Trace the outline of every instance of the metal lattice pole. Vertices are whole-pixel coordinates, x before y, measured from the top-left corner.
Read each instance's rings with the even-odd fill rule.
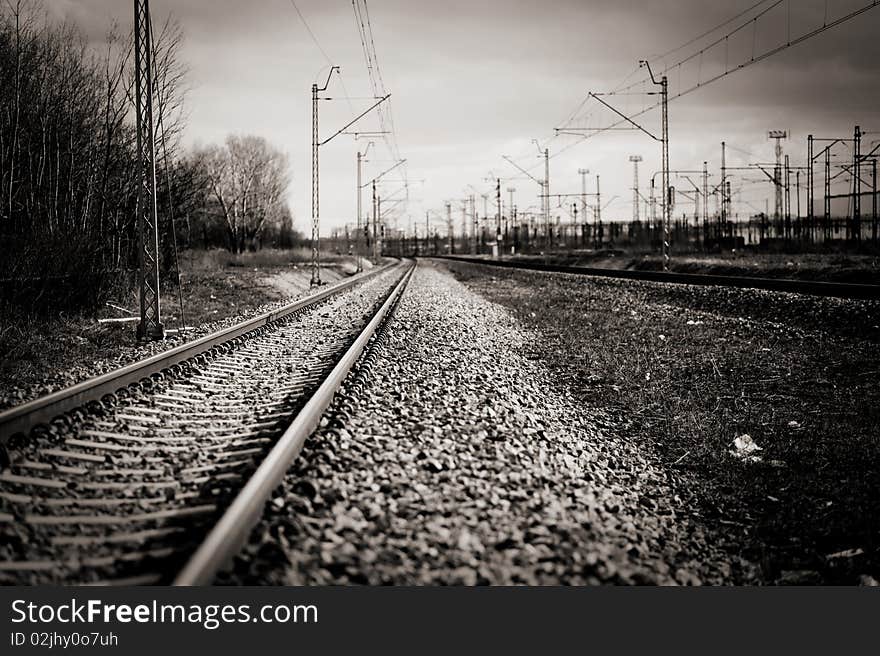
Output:
[[[372,182],[372,237],[373,239],[371,247],[372,255],[372,259],[374,263],[378,262],[379,253],[378,246],[378,200],[376,184],[375,178]]]
[[[726,168],[726,142],[721,141],[721,171],[720,194],[720,207],[718,229],[719,248],[722,237],[727,233],[726,225],[728,219],[727,215],[726,192],[725,190],[727,177]]]
[[[708,162],[704,161],[703,165],[702,180],[702,197],[703,201],[702,218],[703,222],[704,242],[708,235],[707,233],[708,229],[708,218],[709,214],[708,207]]]
[[[134,0],[134,27],[136,115],[138,161],[137,218],[139,234],[140,296],[140,320],[137,330],[138,340],[162,340],[166,334],[161,319],[159,282],[158,231],[158,219],[156,194],[155,141],[153,112],[152,45],[149,0]]]
[[[860,176],[861,154],[861,135],[860,126],[856,125],[854,129],[853,168],[853,200],[852,237],[854,241],[859,242],[861,238],[861,180]]]
[[[550,201],[550,180],[549,157],[549,149],[545,147],[544,154],[545,167],[544,188],[544,213],[545,229],[548,242],[547,251],[552,244],[551,229],[551,220],[550,216],[551,212]]]
[[[782,206],[785,208],[785,239],[791,239],[791,168],[787,154],[785,157],[785,164],[783,170],[783,190],[785,193],[785,199]]]
[[[815,239],[814,232],[814,157],[813,153],[814,147],[812,133],[808,137],[808,163],[807,186],[808,238],[811,242]]]
[[[829,144],[825,149],[825,153],[824,170],[825,174],[824,181],[824,217],[823,240],[828,241],[831,237],[832,233],[831,216],[831,193],[830,195],[831,186],[830,169],[831,145]]]
[[[601,209],[600,175],[596,175],[596,203],[595,216],[594,239],[595,244],[594,249],[597,250],[601,249],[602,245],[602,232]]]
[[[661,79],[662,121],[662,137],[663,199],[663,218],[664,228],[663,251],[663,270],[668,272],[671,253],[670,242],[671,201],[670,197],[668,117],[668,81],[665,75]]]
[[[872,161],[872,237],[872,241],[876,243],[877,239],[878,217],[878,198],[877,175],[877,160],[875,157]]]
[[[318,101],[318,85],[313,83],[312,88],[312,222],[311,245],[312,250],[311,275],[310,285],[313,287],[321,284],[320,274],[319,251],[320,228],[319,215],[319,172]]]
[[[640,218],[639,207],[639,191],[638,168],[638,164],[644,159],[639,155],[633,155],[629,157],[629,161],[633,163],[634,167],[633,174],[633,222],[638,223]]]
[[[785,215],[784,198],[784,190],[785,184],[783,180],[783,150],[781,140],[787,138],[787,132],[780,130],[771,130],[768,134],[770,139],[775,140],[775,163],[773,179],[775,190],[775,205],[774,218],[778,237],[781,225],[783,236],[787,236],[785,233],[785,226],[784,219]]]
[[[471,193],[470,197],[471,217],[472,221],[471,242],[471,254],[477,254],[479,241],[478,230],[479,232],[478,217],[476,207],[475,195]]]
[[[356,253],[356,272],[362,272],[363,268],[361,249],[361,232],[362,228],[361,224],[362,216],[362,154],[359,150],[357,153],[357,217],[356,221],[357,229],[355,245]]]
[[[461,251],[462,253],[466,252],[468,243],[468,222],[467,213],[468,205],[467,207],[468,199],[463,199],[461,208],[462,234],[462,242]]]
[[[515,228],[514,220],[514,193],[516,192],[516,188],[512,187],[508,187],[507,190],[509,194],[509,204],[507,218],[505,221],[503,234],[506,241]]]
[[[578,173],[581,177],[582,188],[581,193],[581,215],[582,219],[581,232],[581,241],[585,246],[586,242],[587,208],[587,190],[586,175],[589,174],[589,169],[583,168],[579,168]]]
[[[496,181],[496,222],[495,241],[499,256],[501,255],[501,251],[503,247],[501,235],[502,210],[501,191],[501,181],[499,177]]]
[[[446,205],[447,221],[447,242],[448,254],[453,254],[454,250],[454,245],[453,224],[451,214],[451,203],[447,201]]]

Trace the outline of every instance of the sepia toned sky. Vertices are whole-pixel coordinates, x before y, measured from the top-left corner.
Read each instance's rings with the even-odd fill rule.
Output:
[[[695,55],[704,46],[775,3],[769,1],[725,27],[663,58],[658,57],[754,5],[754,0],[550,0],[543,2],[516,0],[368,0],[378,62],[391,99],[400,153],[406,158],[411,202],[399,207],[398,226],[424,225],[425,210],[441,211],[449,199],[458,225],[461,199],[474,187],[482,194],[495,187],[487,178],[502,177],[505,204],[512,186],[519,209],[537,205],[538,185],[501,159],[508,154],[539,179],[544,175],[533,138],[551,150],[551,193],[580,193],[579,167],[590,169],[588,191],[595,191],[595,173],[600,174],[605,218],[632,217],[632,154],[641,154],[640,187],[646,195],[649,178],[659,168],[660,144],[635,129],[607,131],[587,139],[554,135],[591,91],[605,92],[645,78],[637,60],[648,58],[657,71],[695,54],[687,63],[669,70],[671,94],[732,67],[871,2],[867,0],[786,0],[719,45]],[[343,73],[332,81],[320,114],[322,136],[328,136],[373,102],[351,0],[296,0],[322,49],[313,42],[289,0],[150,0],[155,25],[174,13],[187,35],[182,57],[190,68],[188,145],[221,141],[229,132],[261,135],[289,154],[293,177],[290,201],[299,230],[308,228],[310,212],[311,83],[325,80],[330,59]],[[866,130],[865,148],[880,138],[880,11],[880,7],[669,103],[671,168],[696,171],[706,160],[717,183],[722,139],[730,144],[728,166],[773,160],[768,129],[786,129],[792,137],[784,144],[794,166],[804,164],[807,134],[826,137],[850,136],[856,123]],[[321,212],[326,229],[353,221],[356,204],[355,160],[366,141],[342,134],[321,149]],[[132,3],[115,0],[50,0],[50,11],[77,23],[99,44],[113,21],[130,30]],[[748,173],[734,180],[734,211],[746,215],[763,209],[772,187]],[[651,85],[638,84],[623,95],[602,97],[627,115],[657,101]],[[588,101],[567,125],[579,128],[604,127],[618,118],[595,101]],[[391,152],[378,142],[365,166],[365,180],[391,166]],[[660,134],[660,115],[655,109],[636,119],[649,132]],[[388,197],[400,196],[401,178],[394,172],[381,192]],[[374,115],[357,124],[360,130],[379,129]],[[693,209],[681,198],[675,214]],[[689,188],[689,181],[672,178],[676,187]]]

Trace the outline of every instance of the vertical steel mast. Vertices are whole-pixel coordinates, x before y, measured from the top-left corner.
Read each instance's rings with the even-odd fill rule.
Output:
[[[318,101],[318,85],[313,83],[312,88],[312,216],[311,246],[312,250],[311,275],[310,286],[314,287],[321,284],[319,263],[319,245],[320,233],[319,210],[319,172]]]
[[[785,233],[784,222],[785,209],[784,204],[784,185],[782,173],[783,169],[783,150],[781,140],[787,138],[787,132],[782,130],[771,130],[767,133],[769,139],[775,140],[775,163],[773,179],[775,194],[775,203],[774,220],[778,231],[781,224]]]
[[[861,180],[860,176],[861,156],[861,139],[862,133],[858,125],[854,127],[853,150],[853,197],[852,206],[853,210],[852,229],[852,238],[858,243],[861,239]]]
[[[639,195],[638,163],[644,159],[639,155],[633,155],[629,157],[629,161],[633,163],[634,167],[633,178],[633,221],[638,223],[640,218],[639,205],[640,200]]]
[[[328,86],[333,73],[339,69],[332,65],[324,86],[320,87],[314,82],[312,86],[312,229],[311,240],[312,254],[310,287],[321,285],[319,262],[320,232],[319,205],[319,149],[320,145],[318,129],[319,125],[318,114],[318,93],[326,90]]]
[[[649,73],[652,83],[661,87],[661,140],[662,148],[662,190],[663,238],[662,246],[663,254],[663,270],[668,272],[670,259],[671,225],[671,208],[673,200],[671,196],[669,159],[668,112],[668,78],[664,74],[659,81],[655,77],[648,61],[642,59],[639,66],[645,66]],[[636,126],[640,129],[645,130],[640,126]]]
[[[549,157],[549,148],[545,148],[543,153],[545,166],[544,187],[544,194],[545,198],[544,213],[545,228],[548,241],[548,248],[552,244],[551,221],[550,190],[550,180]]]
[[[139,235],[140,299],[140,320],[137,330],[138,340],[162,340],[165,334],[160,311],[158,236],[158,220],[156,194],[155,141],[153,114],[152,44],[149,0],[134,0],[134,26],[136,121],[138,160],[138,181],[136,209]]]
[[[581,175],[582,188],[581,195],[581,219],[582,223],[581,228],[581,240],[582,244],[586,245],[586,236],[587,232],[586,228],[587,224],[587,190],[586,175],[590,173],[589,169],[583,168],[579,168],[577,173]]]
[[[670,183],[669,148],[668,121],[668,80],[665,74],[661,79],[662,123],[661,139],[662,143],[663,193],[663,214],[664,228],[663,251],[663,270],[668,272],[671,255],[671,205],[672,201]]]
[[[361,226],[362,204],[362,180],[361,167],[363,158],[362,154],[358,149],[357,156],[357,193],[356,242],[356,272],[362,272],[361,250],[360,246],[361,240]]]

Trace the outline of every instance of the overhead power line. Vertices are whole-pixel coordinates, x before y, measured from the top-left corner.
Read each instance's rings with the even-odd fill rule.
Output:
[[[780,52],[788,49],[858,16],[880,5],[880,0],[873,1],[838,18],[822,25],[793,39],[788,40],[759,54],[755,55],[733,67],[709,77],[705,81],[699,80],[695,84],[668,96],[670,101],[686,95],[704,87],[725,77],[766,59]],[[576,144],[609,129],[617,128],[633,119],[639,117],[660,106],[659,102],[647,106],[641,110],[582,137]],[[734,32],[741,30],[742,25],[734,30]],[[779,0],[770,7],[778,4],[783,0]]]
[[[321,45],[296,3],[295,0],[290,0],[290,2],[297,14],[300,20],[314,43],[329,65],[333,66],[333,63],[328,55]]]
[[[717,25],[677,47],[676,47],[650,59],[654,61],[665,58],[710,35],[734,21],[750,13],[770,0],[759,0],[747,9],[740,12],[734,16]]]
[[[378,97],[383,97],[388,95],[377,56],[367,0],[352,0],[352,4],[370,84],[373,94]],[[380,131],[385,133],[382,137],[390,151],[392,158],[399,161],[403,159],[400,152],[393,116],[392,104],[389,102],[377,109]],[[406,168],[404,164],[403,171],[403,178],[407,179]]]

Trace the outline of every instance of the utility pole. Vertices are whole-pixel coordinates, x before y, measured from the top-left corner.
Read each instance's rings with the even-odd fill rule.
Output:
[[[831,220],[831,185],[830,170],[831,144],[825,147],[825,157],[824,166],[825,170],[824,187],[824,220],[823,239],[830,239],[832,231]]]
[[[140,279],[140,319],[137,329],[137,338],[142,341],[165,339],[165,330],[161,321],[159,275],[158,218],[156,192],[155,139],[155,128],[153,120],[153,102],[152,35],[149,0],[134,0],[134,29],[137,145],[138,157],[137,219],[138,223]]]
[[[731,208],[732,204],[732,200],[731,183],[729,179],[726,183],[726,187],[725,196],[727,204],[727,216],[730,217],[732,216]],[[728,236],[733,236],[733,221],[728,217]]]
[[[448,252],[451,256],[454,250],[453,245],[453,225],[451,215],[451,202],[446,202],[447,220],[448,244]]]
[[[719,245],[722,238],[726,232],[727,215],[726,192],[726,143],[722,140],[721,145],[722,150],[721,157],[720,207],[718,233]]]
[[[477,255],[479,241],[478,234],[478,218],[476,208],[475,194],[471,194],[469,198],[470,202],[472,224],[471,245],[471,254]]]
[[[638,164],[644,159],[639,155],[633,155],[629,157],[629,161],[633,163],[634,167],[633,188],[633,221],[638,224],[639,221],[639,194],[638,171]]]
[[[501,188],[501,182],[500,178],[496,178],[496,235],[495,237],[496,247],[499,257],[503,248],[503,244],[501,231],[502,213]]]
[[[375,178],[372,182],[372,238],[372,258],[375,264],[378,260],[379,254],[378,247],[378,199],[377,192],[376,181]]]
[[[376,232],[376,237],[374,241],[374,247],[375,257],[377,261],[380,258],[383,251],[384,243],[384,222],[382,221],[381,200],[381,195],[377,193],[376,200],[376,224],[375,228]]]
[[[535,178],[528,170],[521,167],[512,159],[504,154],[503,158],[521,172],[538,184],[539,188],[539,194],[538,196],[541,201],[541,213],[545,222],[546,227],[549,228],[549,195],[548,191],[547,180]],[[537,244],[538,227],[537,229],[538,221],[534,220],[533,226],[533,214],[529,213],[525,213],[527,217],[527,234],[530,236],[528,242],[531,248],[532,240]],[[545,175],[549,176],[549,155],[547,150],[542,152],[537,141],[533,139],[532,142],[538,147],[539,157],[545,156]]]
[[[461,220],[462,232],[462,252],[465,252],[468,242],[467,226],[468,224],[467,216],[468,200],[463,198],[461,208],[462,216]]]
[[[483,238],[485,234],[486,226],[488,222],[488,202],[489,194],[481,194],[482,200],[483,198],[484,211],[482,219],[482,228],[479,243],[483,244]]]
[[[338,66],[331,66],[327,79],[323,87],[319,87],[316,83],[312,83],[312,234],[311,238],[312,250],[312,268],[310,286],[314,287],[321,285],[319,256],[320,242],[319,193],[319,148],[341,134],[364,116],[390,97],[390,93],[383,97],[328,138],[322,141],[319,140],[318,103],[320,99],[318,93],[324,91],[328,88],[332,75],[340,70]]]
[[[545,250],[549,250],[549,246],[551,242],[550,189],[549,154],[549,148],[545,148],[543,152],[537,139],[532,140],[538,149],[539,157],[544,157],[545,169],[544,179],[538,181],[540,187],[542,191],[541,196],[543,202],[541,206],[545,227],[545,237],[547,244]],[[511,160],[505,157],[505,159],[523,170]],[[533,177],[527,171],[523,171],[530,177]]]
[[[599,174],[596,177],[596,203],[595,220],[595,250],[601,249],[602,241],[601,204],[600,179]]]
[[[770,130],[767,138],[775,140],[775,165],[774,172],[775,200],[775,208],[774,219],[778,228],[781,219],[783,215],[783,193],[782,172],[782,160],[783,150],[781,141],[787,137],[786,131],[778,130]]]
[[[505,241],[506,241],[509,233],[514,226],[514,195],[516,188],[512,187],[508,187],[507,190],[509,194],[509,203],[507,221],[505,221],[504,232]]]
[[[549,148],[545,148],[544,153],[545,167],[544,190],[545,203],[544,207],[545,217],[545,223],[548,239],[550,239],[551,230],[550,207],[550,180],[549,157]],[[552,240],[547,243],[552,243]]]
[[[587,194],[586,175],[589,174],[589,169],[583,168],[579,168],[578,173],[581,177],[582,188],[581,195],[581,215],[582,219],[581,232],[581,242],[583,246],[586,242],[587,207]]]
[[[319,248],[320,232],[319,209],[319,144],[318,93],[326,90],[333,72],[338,71],[338,67],[332,66],[324,87],[318,87],[317,83],[312,83],[312,232],[311,236],[312,258],[310,287],[319,286],[321,282],[319,264]]]
[[[642,62],[648,69],[652,82],[661,87],[661,126],[663,198],[662,203],[664,232],[663,245],[663,270],[668,271],[671,251],[670,244],[671,199],[670,194],[668,115],[668,81],[667,76],[663,75],[659,82],[655,78],[648,61]]]
[[[813,136],[811,133],[808,137],[808,152],[807,207],[807,219],[809,238],[811,242],[814,238],[814,160],[813,151],[814,147]]]
[[[878,204],[877,172],[877,159],[876,157],[871,160],[872,164],[872,241],[876,242],[877,238]]]
[[[365,186],[362,181],[362,164],[367,161],[366,158],[371,146],[375,145],[373,141],[369,141],[363,153],[357,151],[357,232],[355,244],[357,252],[357,272],[363,272],[363,255],[361,246],[362,230],[362,189]],[[364,234],[369,234],[369,217],[366,217],[366,224]]]
[[[791,168],[788,161],[788,154],[785,157],[785,214],[785,239],[791,239]]]
[[[362,203],[362,153],[358,149],[357,156],[357,207],[356,248],[356,272],[363,272],[360,249],[361,227]]]
[[[861,135],[860,126],[856,125],[854,129],[853,170],[853,215],[852,228],[853,238],[856,242],[860,242],[861,228],[861,184],[860,173],[861,155],[860,151],[861,141]]]
[[[705,227],[708,223],[708,162],[704,161],[703,165],[702,182],[703,210],[703,223]]]
[[[362,204],[362,190],[363,186],[362,179],[362,165],[371,146],[374,145],[372,141],[369,141],[363,153],[357,151],[357,235],[356,239],[357,261],[357,265],[356,272],[363,272],[362,254],[360,246],[361,238]]]

